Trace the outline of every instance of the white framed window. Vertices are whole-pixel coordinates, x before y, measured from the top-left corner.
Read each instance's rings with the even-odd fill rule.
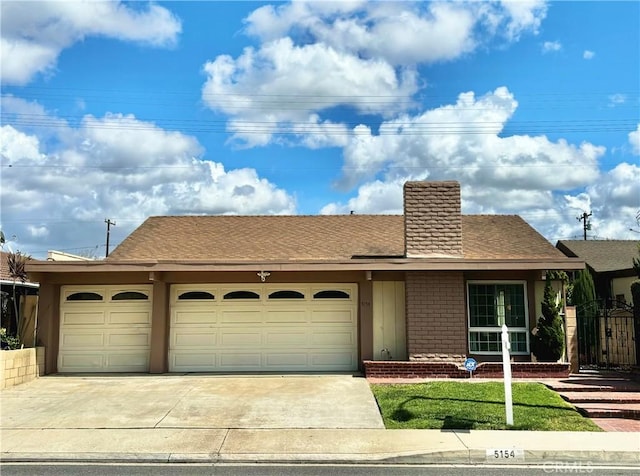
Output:
[[[504,323],[508,326],[511,345],[511,354],[518,355],[529,355],[529,323],[526,281],[467,281],[468,311],[469,352],[475,354],[498,354],[502,353],[501,328]]]

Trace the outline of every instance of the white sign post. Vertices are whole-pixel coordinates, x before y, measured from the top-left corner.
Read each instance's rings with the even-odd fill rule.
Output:
[[[503,367],[504,381],[506,416],[506,424],[513,427],[513,417],[512,392],[512,382],[510,359],[510,347],[509,336],[507,327],[504,323],[502,326],[502,345]]]

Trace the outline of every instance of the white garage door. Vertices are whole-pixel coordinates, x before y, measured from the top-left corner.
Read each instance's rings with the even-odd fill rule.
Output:
[[[64,286],[61,291],[60,333],[58,363],[58,372],[147,372],[149,368],[149,359],[151,327],[152,286]]]
[[[357,368],[357,286],[353,284],[320,284],[306,285],[266,284],[254,286],[228,285],[191,285],[172,285],[169,366],[171,372],[190,371],[350,371]]]

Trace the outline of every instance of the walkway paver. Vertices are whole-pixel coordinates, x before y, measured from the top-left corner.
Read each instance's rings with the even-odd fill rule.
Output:
[[[640,420],[621,418],[592,418],[591,420],[606,432],[633,432],[640,433]],[[640,436],[638,436],[639,440]]]

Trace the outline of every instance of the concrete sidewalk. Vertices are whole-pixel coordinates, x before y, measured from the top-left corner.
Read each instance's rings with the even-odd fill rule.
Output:
[[[188,462],[192,463],[215,462],[273,462],[400,463],[429,464],[449,463],[462,464],[519,464],[640,465],[640,433],[626,433],[430,430],[336,429],[205,429],[201,428],[55,429],[3,429],[0,436],[1,460],[5,462],[46,461],[89,462]],[[509,453],[509,458],[496,458],[494,450]]]

